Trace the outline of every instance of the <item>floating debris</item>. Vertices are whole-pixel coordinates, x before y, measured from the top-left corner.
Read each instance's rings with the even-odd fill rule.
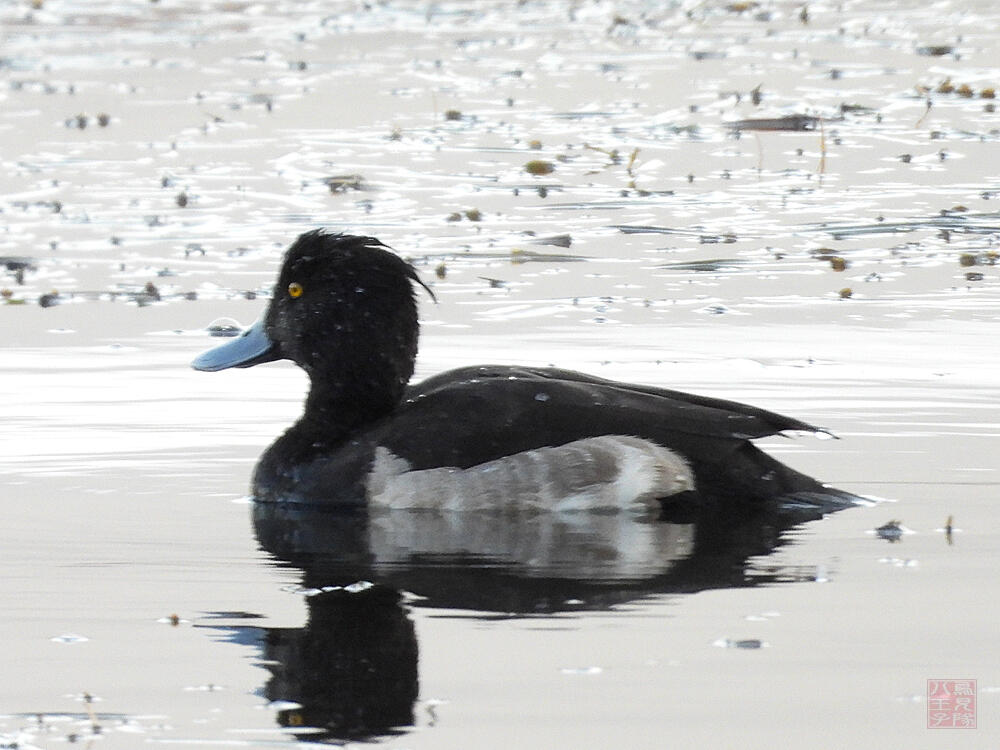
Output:
[[[584,145],[584,149],[601,153],[607,156],[611,164],[616,165],[621,163],[621,155],[618,149],[607,149],[590,145],[585,143]]]
[[[934,92],[940,94],[955,94],[964,98],[972,98],[976,96],[976,90],[970,85],[966,83],[956,85],[950,77],[946,77],[937,86],[933,88]],[[994,87],[985,87],[979,91],[978,96],[983,99],[994,99],[996,96],[996,91]],[[921,95],[926,95],[932,91],[931,87],[919,83],[916,87],[917,92]],[[927,104],[928,109],[932,106],[929,99]]]
[[[896,222],[877,221],[869,224],[822,224],[801,228],[806,232],[825,232],[838,240],[851,237],[873,234],[900,234],[926,229],[945,229],[958,233],[992,235],[997,232],[997,214],[965,214],[949,213],[945,215],[937,215]]]
[[[23,283],[23,275],[24,271],[36,271],[35,259],[23,256],[0,256],[0,266],[3,266],[7,271],[20,272],[21,275],[18,284]]]
[[[188,623],[191,621],[181,618],[178,614],[174,613],[157,619],[156,622],[162,624],[168,624],[174,627],[176,627],[183,623]]]
[[[700,314],[713,315],[722,315],[734,312],[732,309],[721,303],[714,304],[711,304],[694,311]]]
[[[949,515],[945,525],[946,526],[933,530],[938,533],[944,533],[948,544],[953,545],[954,543],[953,534],[961,533],[962,529],[955,527],[953,516]]]
[[[842,102],[839,108],[842,114],[874,114],[878,111],[873,108],[858,104],[850,104]]]
[[[699,235],[699,243],[704,244],[721,244],[719,243],[731,244],[737,242],[738,238],[736,234],[732,232],[727,232],[727,233],[716,235],[711,235],[705,234]]]
[[[544,160],[532,160],[524,164],[524,171],[535,176],[542,176],[550,174],[555,171],[555,166],[552,162]]]
[[[701,272],[716,272],[730,270],[734,270],[741,266],[747,265],[749,261],[745,259],[733,258],[718,258],[701,260],[672,262],[658,266],[658,268],[669,270],[677,270]]]
[[[925,45],[916,48],[917,54],[925,56],[932,56],[936,57],[948,55],[954,53],[954,47],[951,45]]]
[[[775,118],[754,118],[735,121],[727,124],[730,129],[734,131],[752,130],[767,131],[778,131],[799,132],[816,130],[819,126],[821,118],[815,116],[796,114]]]
[[[613,225],[609,228],[616,229],[625,234],[665,234],[687,236],[693,237],[702,236],[697,231],[650,225]]]
[[[231,318],[220,318],[215,320],[207,326],[205,330],[213,337],[237,337],[243,330],[239,323]]]
[[[58,304],[62,301],[58,291],[52,291],[52,292],[45,294],[39,296],[38,301],[39,306],[45,308],[52,307]]]
[[[568,234],[561,234],[546,237],[536,238],[532,240],[532,244],[544,245],[548,245],[566,248],[570,247],[572,244],[572,237]]]
[[[367,184],[362,175],[356,174],[348,174],[346,175],[339,175],[326,178],[322,182],[327,185],[330,192],[335,194],[340,193],[344,193],[350,190],[360,191],[369,189]]]
[[[736,639],[720,638],[712,643],[713,646],[723,648],[730,648],[752,650],[767,647],[767,643],[759,639]]]
[[[886,540],[892,543],[898,542],[904,533],[904,530],[899,520],[890,520],[890,521],[875,529],[875,533],[878,537]]]

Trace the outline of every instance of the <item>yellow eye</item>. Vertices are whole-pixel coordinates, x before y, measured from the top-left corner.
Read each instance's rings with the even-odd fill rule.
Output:
[[[299,298],[303,294],[304,290],[301,284],[297,282],[291,282],[288,287],[288,293],[290,297],[295,298]]]

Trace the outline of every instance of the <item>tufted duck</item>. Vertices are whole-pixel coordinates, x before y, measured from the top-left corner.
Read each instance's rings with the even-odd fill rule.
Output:
[[[239,337],[202,354],[191,364],[196,370],[213,371],[289,358],[307,372],[311,385],[301,418],[264,453],[255,470],[252,493],[259,500],[394,508],[575,510],[641,508],[679,495],[701,501],[777,501],[841,507],[855,499],[783,465],[754,446],[750,440],[790,431],[823,432],[806,423],[740,403],[603,379],[562,369],[488,365],[463,367],[409,385],[417,352],[418,324],[415,284],[427,288],[410,265],[373,238],[313,231],[301,235],[286,253],[273,297],[263,317]]]

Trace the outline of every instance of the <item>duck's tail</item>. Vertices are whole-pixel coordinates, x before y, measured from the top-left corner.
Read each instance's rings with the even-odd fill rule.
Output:
[[[702,461],[695,465],[695,491],[663,500],[664,510],[698,507],[702,510],[713,509],[726,512],[765,507],[772,511],[809,520],[830,513],[870,502],[861,496],[826,485],[784,464],[761,450],[747,440],[715,461]]]

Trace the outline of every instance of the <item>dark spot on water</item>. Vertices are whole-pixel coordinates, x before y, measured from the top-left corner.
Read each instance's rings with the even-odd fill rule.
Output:
[[[237,322],[229,318],[220,318],[207,326],[206,331],[213,337],[236,337],[243,331]]]
[[[917,54],[925,56],[944,56],[953,53],[955,48],[951,45],[925,45],[917,48]]]
[[[876,534],[881,538],[893,543],[899,541],[903,534],[903,531],[900,520],[890,520],[890,521],[875,529]]]
[[[821,119],[815,116],[800,114],[792,114],[776,118],[755,118],[740,120],[728,123],[728,127],[735,131],[748,130],[771,131],[787,131],[794,132],[816,130]]]
[[[555,171],[555,166],[552,162],[544,160],[532,160],[524,164],[524,171],[532,175],[541,176],[550,174]]]
[[[343,193],[350,190],[359,191],[369,189],[362,175],[356,174],[349,174],[347,175],[339,175],[326,178],[323,181],[328,187],[331,193]]]
[[[561,234],[546,237],[538,238],[531,241],[535,244],[544,245],[549,245],[566,248],[570,247],[572,244],[572,237],[568,234]]]

